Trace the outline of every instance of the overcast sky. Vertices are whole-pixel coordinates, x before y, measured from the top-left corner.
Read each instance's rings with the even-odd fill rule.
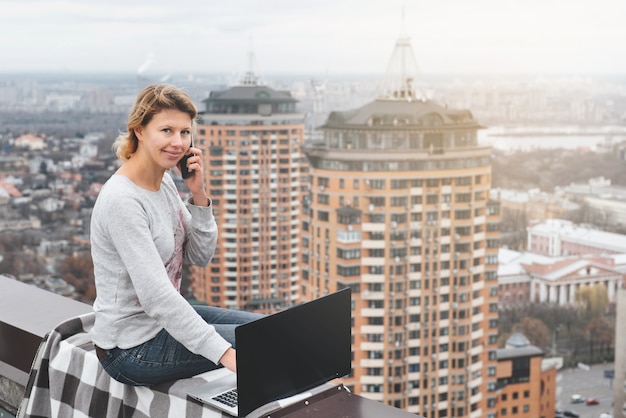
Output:
[[[163,73],[242,72],[248,68],[248,54],[251,48],[256,58],[254,68],[258,74],[300,73],[313,75],[354,73],[375,74],[384,73],[402,27],[403,9],[406,34],[410,37],[420,72],[428,74],[509,73],[626,74],[626,0],[261,0],[0,0],[0,72],[33,71],[99,71]]]

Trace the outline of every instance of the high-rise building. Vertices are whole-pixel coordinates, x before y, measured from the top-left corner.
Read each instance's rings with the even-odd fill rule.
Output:
[[[268,313],[292,304],[300,298],[300,232],[302,191],[300,181],[302,160],[301,149],[304,139],[304,115],[296,111],[296,100],[287,91],[278,91],[260,84],[250,71],[240,85],[221,91],[212,92],[205,101],[206,109],[199,114],[196,145],[204,150],[206,181],[220,232],[217,252],[207,268],[192,267],[192,286],[195,297],[213,305]]]
[[[490,147],[477,143],[477,131],[482,128],[468,110],[449,109],[428,99],[418,92],[415,60],[408,37],[399,37],[378,98],[354,110],[331,112],[321,128],[323,140],[306,144],[305,151],[310,164],[311,198],[308,203],[309,221],[303,226],[303,299],[312,299],[344,287],[352,287],[353,293],[353,372],[345,381],[355,393],[428,417],[495,417],[497,397],[496,355],[498,291],[497,266],[499,205],[489,199],[491,179]]]

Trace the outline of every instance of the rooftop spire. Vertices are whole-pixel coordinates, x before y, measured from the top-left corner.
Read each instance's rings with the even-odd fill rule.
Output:
[[[397,41],[383,81],[380,88],[379,98],[390,100],[423,100],[425,97],[423,93],[418,91],[416,82],[418,71],[417,62],[415,58],[411,44],[410,39],[406,33],[405,24],[405,15],[403,6],[402,13],[402,20],[400,36]]]
[[[241,80],[241,85],[246,86],[256,86],[259,84],[259,80],[257,76],[256,76],[254,72],[254,68],[256,61],[254,51],[252,45],[252,38],[250,38],[250,47],[248,55],[248,70],[245,74]]]

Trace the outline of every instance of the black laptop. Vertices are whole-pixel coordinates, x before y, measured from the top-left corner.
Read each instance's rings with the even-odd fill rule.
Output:
[[[298,395],[332,380],[347,375],[351,370],[351,293],[349,287],[339,291],[236,327],[237,374],[232,373],[192,389],[187,393],[193,398],[223,411],[233,416],[244,417],[254,410],[271,402]]]

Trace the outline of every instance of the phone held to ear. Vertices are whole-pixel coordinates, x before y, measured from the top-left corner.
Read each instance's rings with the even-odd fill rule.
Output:
[[[178,164],[183,179],[187,179],[193,175],[193,170],[189,170],[187,166],[187,162],[188,158],[194,155],[193,153],[188,153],[182,157]],[[191,139],[190,148],[193,147],[193,136]]]

